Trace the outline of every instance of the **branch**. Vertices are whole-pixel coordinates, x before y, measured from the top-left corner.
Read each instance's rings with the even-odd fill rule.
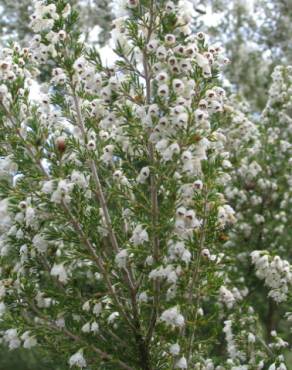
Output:
[[[90,162],[90,166],[92,173],[93,179],[96,186],[96,193],[102,209],[104,215],[107,228],[112,246],[115,253],[119,253],[120,249],[118,243],[113,227],[106,200],[98,173],[97,169],[96,164],[93,159]],[[72,93],[76,111],[77,115],[77,123],[81,130],[85,140],[86,140],[86,129],[84,121],[81,112],[79,101],[77,96],[73,85],[71,85]],[[125,269],[125,273],[124,275],[132,295],[133,291],[136,295],[136,289],[135,285],[133,281],[133,273],[126,268]]]
[[[27,302],[32,310],[33,311],[43,320],[48,327],[56,331],[64,333],[67,337],[71,339],[84,345],[88,346],[88,343],[79,336],[75,334],[65,327],[63,328],[58,327],[53,321],[49,320],[44,316],[42,314],[38,308],[31,302]],[[116,363],[121,366],[122,369],[129,370],[136,370],[131,367],[122,361],[117,359],[113,358],[113,356],[93,345],[90,345],[90,347],[93,351],[99,355],[102,360],[107,360]]]
[[[118,308],[120,312],[124,318],[128,323],[132,329],[136,329],[132,324],[132,323],[119,300],[114,290],[106,269],[104,268],[102,259],[97,255],[93,246],[84,233],[81,226],[77,220],[75,219],[70,210],[64,201],[62,201],[61,204],[64,211],[68,214],[70,218],[70,222],[79,236],[86,248],[93,258],[104,277],[111,295]],[[43,173],[48,180],[50,177],[45,170],[40,161],[35,159],[33,151],[27,145],[18,128],[17,131],[18,135],[24,143],[25,148],[27,149],[33,162],[36,164]],[[0,104],[4,110],[5,113],[13,125],[13,126],[17,127],[17,125],[13,118],[2,103],[0,100]],[[84,124],[82,127],[84,128]],[[80,116],[80,109],[79,114]]]
[[[206,187],[205,191],[203,215],[203,219],[202,230],[200,237],[197,257],[196,264],[191,280],[189,291],[189,305],[192,306],[193,295],[192,295],[195,283],[198,279],[199,275],[199,269],[201,258],[201,251],[203,250],[205,242],[206,234],[207,212],[207,204],[208,190]],[[195,332],[195,328],[193,328],[190,340],[188,354],[188,359],[190,360],[192,348]],[[195,315],[195,321],[194,319],[195,323],[197,319],[197,309]],[[198,298],[198,302],[199,304],[199,300]]]
[[[150,178],[151,207],[152,227],[152,234],[153,256],[156,263],[160,262],[159,261],[160,247],[160,241],[158,235],[156,235],[159,218],[159,211],[158,196],[156,178],[155,174],[151,173]],[[150,7],[150,22],[146,39],[146,48],[142,51],[143,57],[144,78],[146,85],[146,101],[147,105],[151,105],[151,75],[149,69],[147,54],[147,45],[150,40],[153,29],[154,17],[154,2],[155,1],[151,0]],[[146,343],[149,344],[151,340],[156,323],[158,314],[159,301],[160,283],[157,279],[154,282],[154,295],[153,304],[149,327],[146,338]],[[148,145],[148,152],[151,165],[154,166],[155,162],[154,146],[149,140]]]
[[[20,127],[20,123],[19,122],[14,120],[14,118],[7,109],[1,100],[0,101],[0,105],[2,108],[5,114],[12,124],[16,129],[16,132],[19,137],[23,143],[23,144],[25,148],[28,152],[30,157],[36,164],[39,169],[44,175],[47,178],[49,178],[49,176],[47,172],[42,164],[40,160],[36,160],[35,157],[35,156],[31,148],[27,145],[24,137],[22,136],[20,131],[17,126],[19,125]]]
[[[131,328],[135,329],[127,313],[124,309],[122,304],[121,304],[117,295],[114,289],[113,290],[113,285],[107,272],[104,266],[104,262],[101,257],[97,255],[95,250],[93,246],[85,234],[79,222],[75,219],[67,205],[62,201],[62,206],[69,216],[70,217],[70,221],[73,226],[75,230],[78,234],[80,239],[86,247],[89,252],[92,256],[97,265],[104,277],[111,296],[113,299],[123,317],[128,323]]]

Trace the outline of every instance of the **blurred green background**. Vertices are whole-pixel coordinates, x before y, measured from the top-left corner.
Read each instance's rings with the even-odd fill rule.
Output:
[[[49,357],[43,350],[39,348],[34,350],[30,350],[20,349],[10,351],[7,347],[0,346],[0,370],[64,370],[70,368],[61,359]]]

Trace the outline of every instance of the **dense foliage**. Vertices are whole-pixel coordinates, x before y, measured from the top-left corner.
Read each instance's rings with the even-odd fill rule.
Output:
[[[258,118],[252,115],[247,104],[235,96],[229,96],[223,88],[225,67],[230,64],[223,48],[202,32],[194,32],[192,12],[188,1],[125,0],[112,4],[113,27],[111,35],[117,59],[110,67],[103,62],[97,47],[88,45],[86,35],[81,33],[77,9],[65,0],[43,0],[34,2],[29,28],[34,35],[26,46],[14,42],[0,51],[0,340],[11,349],[38,349],[57,354],[61,368],[150,370],[167,369],[246,370],[253,369],[286,370],[285,355],[288,347],[292,280],[289,246],[292,242],[288,230],[291,223],[291,91],[292,67],[275,67],[266,107]],[[36,88],[40,92],[37,100],[33,92]]]

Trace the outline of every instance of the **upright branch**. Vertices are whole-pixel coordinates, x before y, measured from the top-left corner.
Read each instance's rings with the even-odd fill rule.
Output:
[[[256,328],[259,322],[255,311],[247,302],[245,291],[233,268],[226,230],[236,222],[235,212],[223,195],[233,171],[226,145],[229,139],[226,127],[230,113],[225,92],[220,86],[220,72],[227,63],[222,47],[209,43],[206,34],[192,32],[192,9],[186,1],[128,0],[120,2],[112,34],[117,60],[109,65],[105,65],[99,52],[83,43],[77,26],[78,14],[66,0],[36,0],[30,27],[36,33],[27,50],[15,45],[0,51],[0,341],[12,348],[44,345],[67,359],[69,367],[116,370],[199,369],[213,369],[217,366],[228,369],[259,369],[274,361],[277,365],[283,363],[276,347],[266,344]],[[278,258],[264,257],[265,264],[282,266],[288,280],[290,266]],[[260,251],[252,256],[262,279],[262,256]],[[31,97],[31,79],[40,90],[38,100]],[[224,335],[226,341],[219,346]]]

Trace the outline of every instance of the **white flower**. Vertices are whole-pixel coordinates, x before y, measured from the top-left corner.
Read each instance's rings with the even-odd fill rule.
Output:
[[[256,338],[254,334],[252,333],[248,333],[248,342],[251,343],[255,343]]]
[[[107,322],[108,320],[108,324],[113,324],[119,316],[119,313],[118,312],[114,312],[108,317]]]
[[[184,356],[180,358],[175,364],[175,368],[180,369],[187,369],[187,361],[185,357]]]
[[[56,325],[60,328],[64,328],[65,326],[65,321],[64,317],[60,316],[57,320],[55,320]]]
[[[203,55],[199,53],[196,53],[196,61],[199,66],[199,67],[203,68],[208,65],[209,65],[209,61],[208,58]]]
[[[226,227],[224,226],[228,223],[232,224],[235,223],[236,219],[235,216],[235,212],[231,206],[229,205],[223,205],[225,206],[220,206],[218,209],[218,220],[221,227]]]
[[[101,314],[102,310],[102,304],[100,303],[96,303],[93,308],[93,310],[92,310],[95,315],[98,316]]]
[[[8,209],[9,203],[7,199],[2,199],[4,200],[0,200],[0,235],[9,229],[11,225],[11,218]]]
[[[4,303],[5,302],[0,302],[0,318],[3,316],[6,311],[6,307]]]
[[[185,223],[186,227],[191,229],[195,229],[199,227],[200,227],[201,223],[197,218],[194,210],[187,210],[185,214]]]
[[[17,170],[17,166],[12,160],[10,157],[11,156],[7,156],[3,158],[0,158],[0,179],[4,179],[11,180],[13,175]],[[1,96],[1,90],[0,92],[0,98]],[[0,87],[3,86],[2,84]]]
[[[265,280],[265,285],[271,289],[267,295],[277,302],[281,302],[286,301],[289,287],[292,283],[292,268],[288,261],[282,260],[279,256],[275,256],[271,262],[268,255],[264,252],[256,251],[251,252],[252,262],[255,266],[256,270],[256,276],[260,279]]]
[[[84,324],[81,329],[82,332],[84,333],[88,333],[90,332],[91,326],[89,322],[85,324]]]
[[[176,284],[177,281],[181,271],[181,267],[179,266],[175,269],[173,265],[168,265],[165,267],[161,266],[151,271],[149,275],[149,278],[154,280],[159,279],[166,278],[167,282],[170,284]]]
[[[95,151],[96,149],[96,144],[94,140],[89,140],[87,144],[87,149],[91,151]],[[108,156],[108,158],[105,154],[102,156],[102,160],[106,162],[109,161],[111,161],[111,156]]]
[[[167,85],[165,84],[161,85],[160,85],[157,92],[160,97],[167,97],[169,93],[169,89]]]
[[[93,322],[91,325],[91,332],[96,333],[99,331],[99,326],[97,322]]]
[[[164,40],[166,45],[170,46],[174,44],[175,44],[176,40],[176,39],[175,35],[171,34],[166,34]]]
[[[173,356],[177,356],[180,352],[180,347],[178,343],[174,343],[176,344],[171,345],[169,351]]]
[[[35,235],[32,241],[33,244],[36,249],[41,253],[45,253],[47,250],[48,246],[48,242],[44,237],[43,235],[38,234],[36,235]]]
[[[153,39],[149,41],[147,45],[147,49],[149,50],[149,52],[157,51],[156,50],[159,44],[159,41],[155,39]]]
[[[221,286],[219,291],[220,299],[223,303],[225,303],[228,308],[232,308],[235,302],[235,300],[234,296],[231,291],[226,288],[225,286]]]
[[[34,336],[30,336],[30,332],[28,331],[26,331],[21,337],[22,340],[24,341],[23,346],[24,348],[29,349],[36,346],[37,345],[37,341]]]
[[[100,158],[105,164],[109,164],[113,161],[113,157],[114,147],[113,145],[107,145],[103,150],[103,154]]]
[[[150,174],[150,170],[149,167],[143,167],[140,172],[136,180],[139,183],[144,184],[148,178]]]
[[[128,251],[125,249],[123,249],[117,254],[115,258],[115,262],[119,268],[126,268],[127,261],[128,257]]]
[[[54,180],[50,180],[48,181],[44,181],[42,188],[42,193],[47,194],[51,194],[53,192],[54,188]]]
[[[27,207],[25,213],[26,226],[33,226],[33,225],[35,222],[36,216],[35,209],[31,207]]]
[[[80,171],[73,170],[72,174],[71,175],[71,181],[75,184],[76,184],[80,187],[84,189],[86,189],[88,185],[88,180],[83,173],[79,172]]]
[[[57,264],[55,263],[52,268],[50,273],[53,277],[54,276],[58,277],[58,280],[63,283],[66,284],[68,280],[68,275],[63,263],[59,264]]]
[[[282,363],[278,366],[277,370],[287,370],[287,368],[285,364],[283,363]]]
[[[40,308],[47,308],[51,306],[54,302],[51,298],[44,298],[44,293],[40,292],[38,292],[35,298],[37,303],[37,306]]]
[[[175,9],[175,5],[173,1],[169,1],[165,4],[165,8],[168,14],[169,13],[170,13],[174,11]]]
[[[68,362],[70,367],[75,366],[81,368],[85,368],[87,365],[86,361],[83,355],[83,351],[81,350],[80,350],[74,354],[70,357]]]
[[[138,298],[137,298],[139,302],[144,302],[146,303],[148,301],[148,297],[147,292],[141,292],[138,296]]]
[[[4,341],[7,343],[8,343],[9,347],[10,350],[15,349],[20,347],[21,343],[20,339],[18,337],[17,329],[13,328],[6,330],[3,336]]]
[[[90,301],[86,301],[83,305],[82,308],[84,311],[89,312],[90,308]]]
[[[164,322],[168,325],[174,327],[180,327],[180,328],[184,326],[185,322],[183,315],[180,314],[178,308],[176,307],[172,307],[172,308],[165,310],[161,315],[160,320]]]
[[[165,59],[167,55],[167,51],[165,47],[163,46],[159,46],[156,51],[156,55],[158,59],[162,61],[165,60]]]
[[[125,186],[130,187],[131,185],[129,181],[126,176],[125,176],[121,170],[118,170],[114,172],[113,175],[114,180],[115,180],[121,185]]]
[[[169,74],[167,72],[163,71],[161,72],[156,76],[156,80],[160,83],[164,83],[168,81],[169,79]]]
[[[134,230],[133,233],[133,234],[130,240],[134,245],[135,246],[141,245],[145,242],[147,242],[149,241],[149,237],[147,232],[143,227],[142,225],[137,225]]]
[[[175,242],[171,241],[169,243],[169,247],[168,251],[170,260],[181,260],[186,263],[189,263],[191,259],[191,253],[185,248],[185,244],[182,241],[174,243]]]
[[[231,359],[235,359],[242,353],[238,352],[235,342],[232,330],[232,322],[231,320],[227,320],[225,321],[224,322],[224,326],[223,331],[225,334],[226,339],[227,343],[227,347],[228,353]]]
[[[197,190],[201,190],[203,187],[203,182],[200,180],[196,180],[194,183],[194,188]]]
[[[57,188],[58,189],[53,192],[51,197],[51,201],[58,204],[61,203],[62,199],[67,203],[69,203],[71,198],[70,197],[70,193],[74,184],[70,183],[66,180],[60,180],[58,184]]]

